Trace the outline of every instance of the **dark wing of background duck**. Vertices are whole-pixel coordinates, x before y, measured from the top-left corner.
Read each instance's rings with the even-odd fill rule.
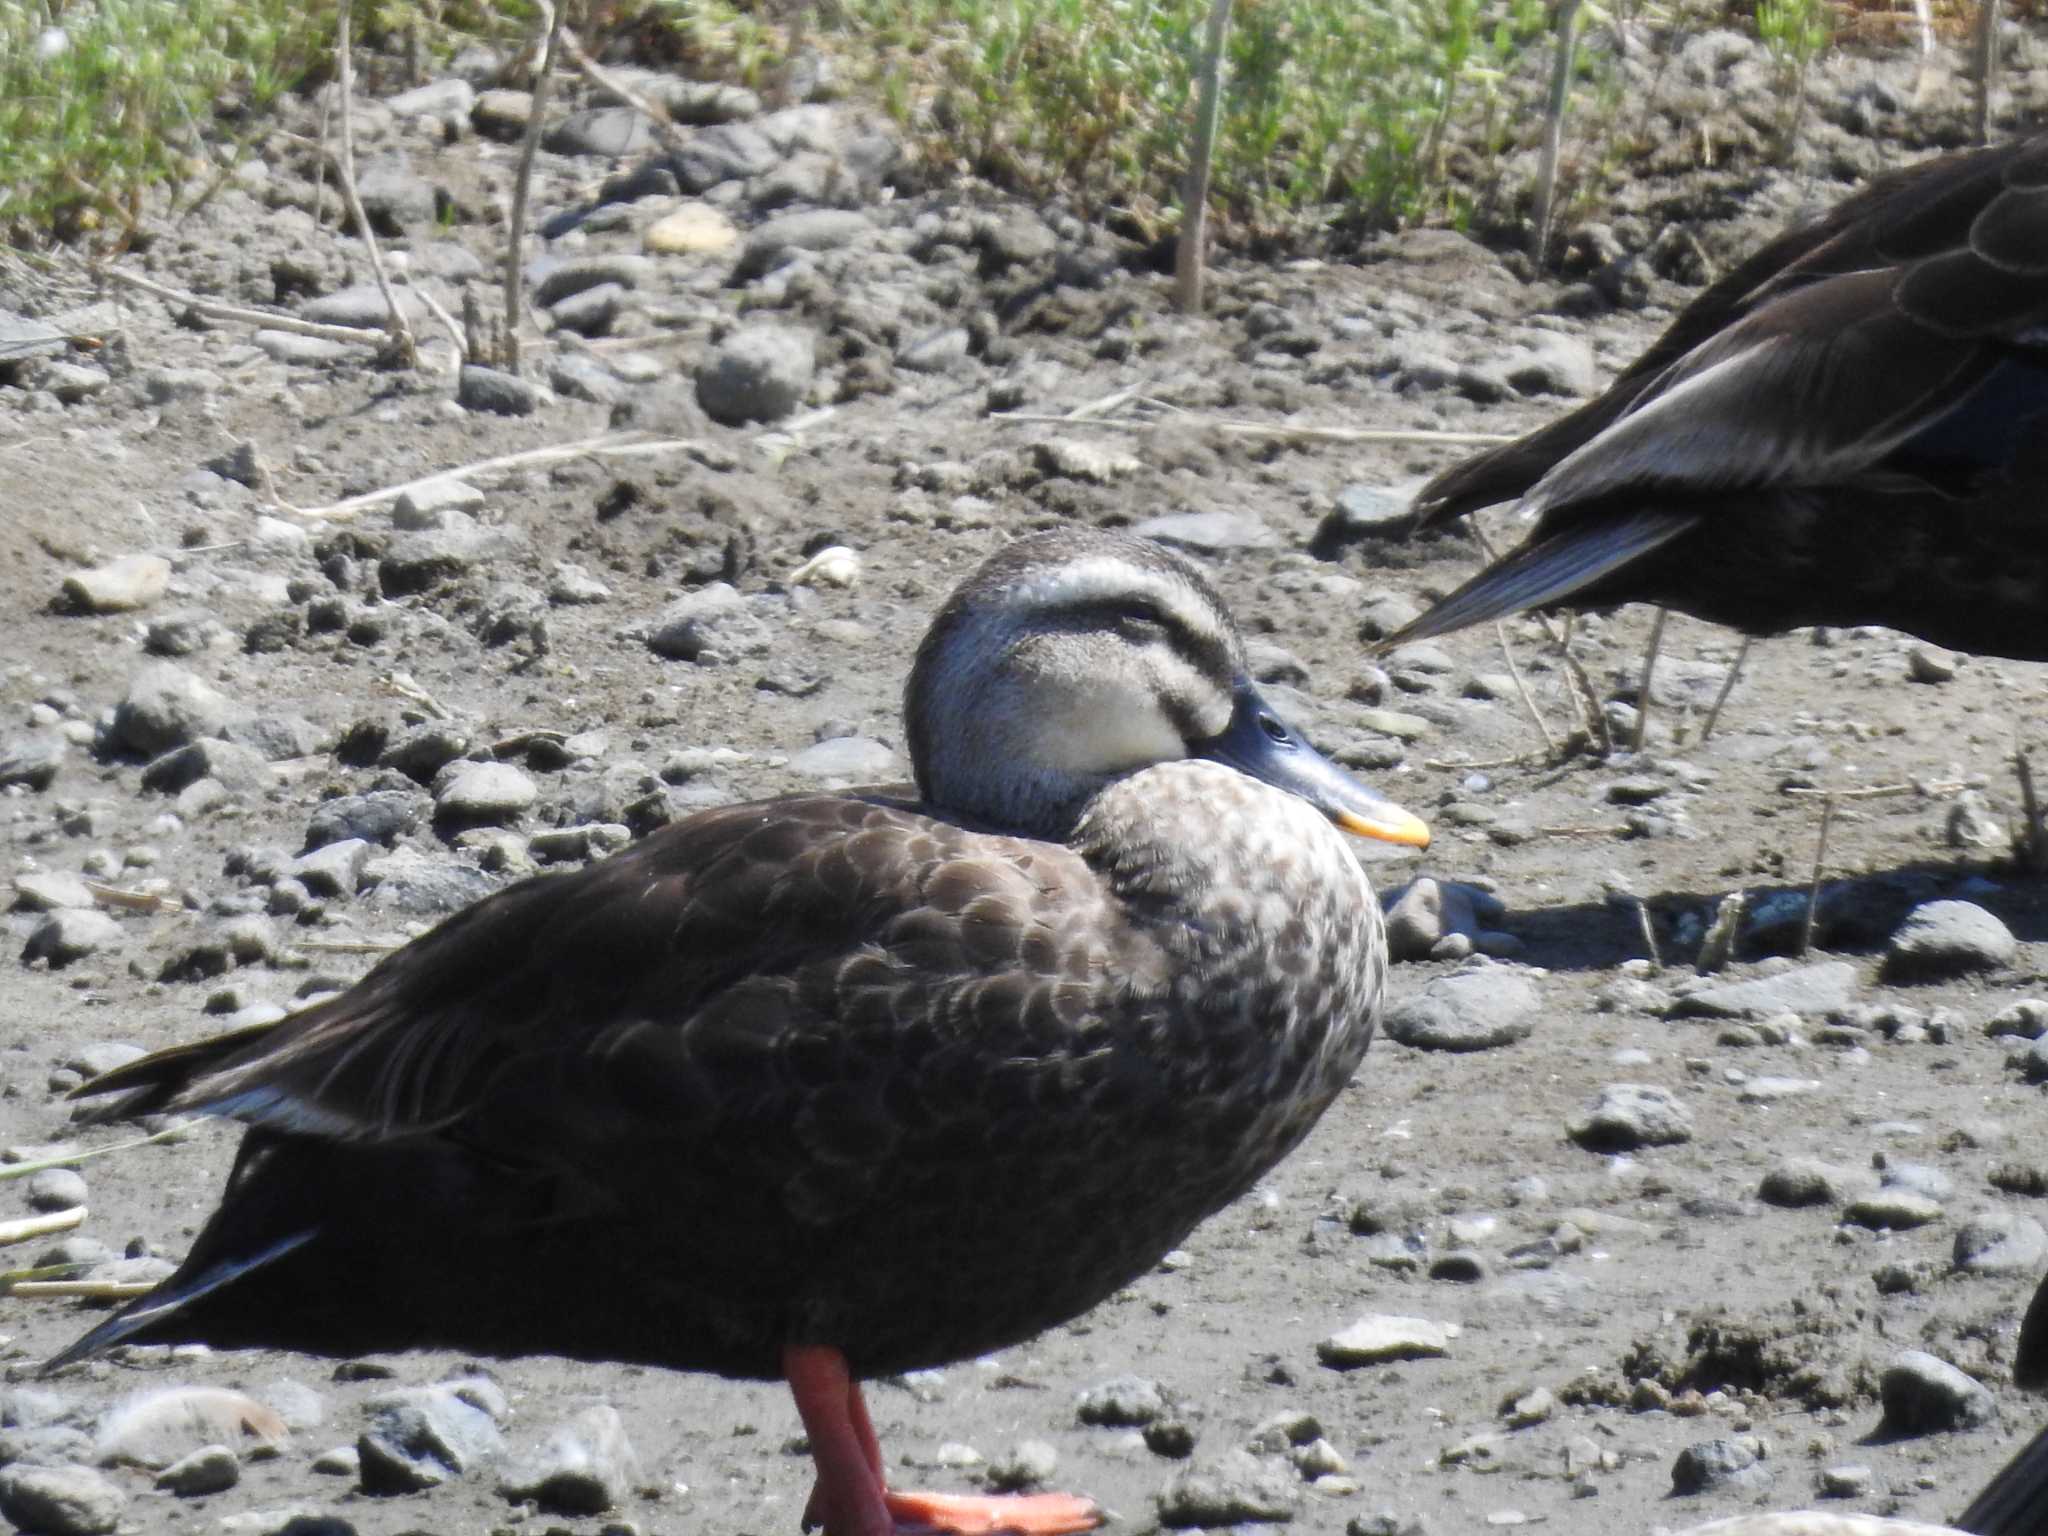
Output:
[[[146,1058],[92,1085],[137,1095],[130,1108],[214,1109],[250,1123],[226,1196],[173,1280],[66,1351],[75,1359],[125,1340],[188,1340],[344,1354],[436,1346],[490,1353],[549,1353],[772,1378],[789,1340],[841,1341],[857,1374],[886,1374],[999,1348],[1075,1315],[1133,1276],[1232,1191],[1191,1189],[1217,1170],[1179,1137],[1228,1138],[1247,1068],[1204,1049],[1169,1049],[1164,958],[1106,900],[1096,872],[1062,846],[965,830],[903,801],[875,796],[798,798],[708,811],[586,871],[528,881],[476,906],[386,959],[352,990],[278,1024]]]
[[[1893,625],[1955,648],[2034,659],[2048,657],[2048,328],[2048,136],[1935,159],[1880,178],[1812,224],[1782,235],[1702,294],[1604,395],[1555,423],[1440,474],[1416,498],[1419,525],[1438,524],[1511,499],[1536,520],[1531,537],[1386,643],[1437,635],[1526,609],[1654,602],[1761,635],[1811,623]]]

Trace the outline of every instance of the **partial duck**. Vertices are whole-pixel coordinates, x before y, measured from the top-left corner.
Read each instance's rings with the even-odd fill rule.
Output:
[[[249,1125],[222,1199],[174,1277],[57,1356],[57,1366],[126,1342],[198,1342],[343,1355],[426,1348],[634,1363],[788,1381],[809,1437],[817,1477],[805,1520],[835,1536],[887,1536],[896,1528],[1070,1532],[1096,1523],[1092,1504],[1062,1495],[996,1499],[891,1491],[858,1383],[1008,1347],[1084,1311],[1135,1278],[1297,1145],[1359,1067],[1381,1007],[1386,957],[1380,910],[1344,832],[1421,846],[1423,825],[1310,750],[1249,683],[1239,630],[1198,570],[1160,546],[1114,534],[1067,530],[1019,540],[991,558],[946,601],[917,652],[904,707],[917,788],[773,799],[704,811],[581,873],[529,880],[484,900],[386,958],[349,991],[283,1021],[154,1055],[91,1082],[83,1093],[130,1092],[130,1109],[221,1112]]]
[[[1977,1536],[2048,1536],[2048,1428],[2044,1428],[1991,1481],[1956,1522],[1959,1529]],[[2037,1290],[2021,1325],[2014,1361],[2014,1380],[2019,1387],[2037,1392],[2048,1390],[2048,1279]]]
[[[1780,236],[1702,294],[1605,394],[1551,425],[1440,474],[1417,496],[1418,525],[1441,524],[1491,504],[1514,501],[1535,526],[1526,541],[1385,642],[1394,645],[1529,609],[1599,609],[1636,601],[1666,606],[1760,636],[1804,625],[1886,624],[1952,649],[2030,660],[2048,659],[2048,134],[1944,156],[1880,177],[1815,222]]]

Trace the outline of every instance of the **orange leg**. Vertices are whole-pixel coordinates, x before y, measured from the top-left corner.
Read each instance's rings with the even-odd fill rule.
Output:
[[[1098,1526],[1102,1516],[1090,1500],[1062,1494],[1015,1496],[956,1495],[891,1491],[885,1487],[879,1444],[857,1382],[851,1376],[843,1353],[829,1346],[789,1346],[783,1352],[783,1367],[811,1446],[817,1478],[803,1515],[803,1530],[823,1527],[826,1536],[908,1536],[912,1533],[933,1533],[937,1536],[996,1536],[1000,1532],[1025,1536],[1074,1536]]]

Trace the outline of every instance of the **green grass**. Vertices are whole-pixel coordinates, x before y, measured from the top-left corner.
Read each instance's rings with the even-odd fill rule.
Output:
[[[967,172],[1028,192],[1071,196],[1085,211],[1119,208],[1143,219],[1179,204],[1207,0],[822,0],[812,31],[896,115],[937,170]],[[1211,199],[1224,222],[1242,236],[1278,230],[1339,205],[1361,224],[1384,225],[1445,211],[1435,157],[1455,111],[1483,114],[1505,68],[1546,33],[1542,0],[1239,0],[1233,14]],[[776,38],[754,7],[729,0],[657,0],[701,56],[733,60],[741,73],[773,78]]]

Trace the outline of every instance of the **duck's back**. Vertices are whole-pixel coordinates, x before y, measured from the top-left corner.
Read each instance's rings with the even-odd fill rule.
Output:
[[[390,959],[350,992],[248,1044],[140,1073],[166,1103],[216,1104],[253,1121],[230,1192],[170,1289],[191,1292],[262,1253],[276,1256],[128,1335],[346,1353],[428,1346],[625,1360],[745,1375],[775,1375],[786,1342],[837,1343],[862,1375],[892,1372],[988,1351],[1075,1315],[1133,1277],[1296,1143],[1353,1071],[1370,1033],[1382,966],[1377,909],[1339,836],[1302,803],[1212,765],[1179,762],[1139,774],[1097,804],[1070,847],[980,832],[887,796],[798,798],[709,811],[591,870],[530,882],[472,909]]]

